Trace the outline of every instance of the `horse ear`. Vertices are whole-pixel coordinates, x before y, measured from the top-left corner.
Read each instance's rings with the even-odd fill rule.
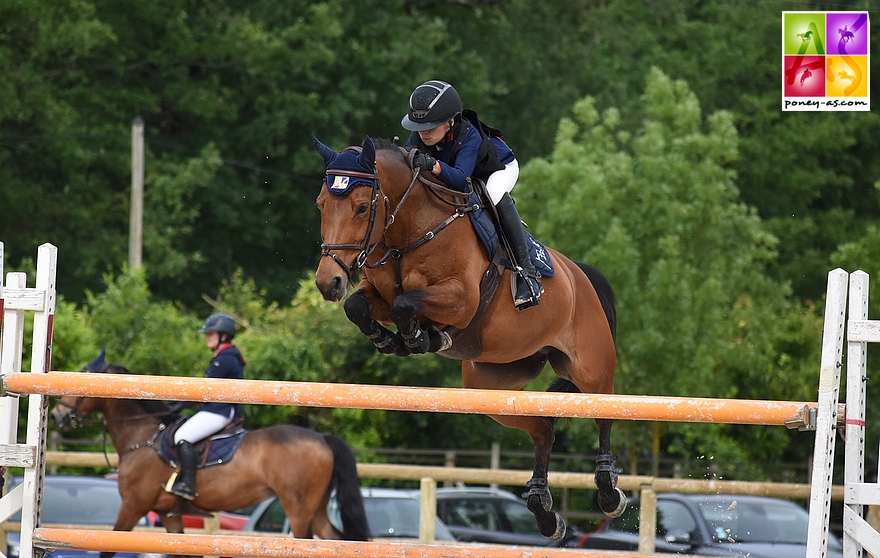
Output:
[[[337,153],[319,141],[317,137],[313,133],[312,136],[313,142],[315,149],[322,157],[326,169],[333,161],[337,157]]]
[[[82,371],[96,372],[100,371],[105,363],[106,349],[102,348],[98,356],[91,362],[84,367]]]
[[[365,136],[362,145],[362,151],[358,159],[360,164],[365,168],[374,169],[375,167],[375,147],[373,141],[370,136]]]

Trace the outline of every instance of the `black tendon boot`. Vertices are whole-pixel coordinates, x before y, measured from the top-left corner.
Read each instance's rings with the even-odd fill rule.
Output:
[[[193,500],[196,496],[196,483],[195,479],[196,469],[196,457],[194,447],[189,441],[182,440],[177,443],[178,454],[180,463],[180,471],[170,491],[174,494],[188,500]]]
[[[507,192],[496,205],[500,219],[500,223],[509,242],[513,258],[517,262],[514,271],[519,277],[516,282],[515,305],[520,311],[538,305],[540,296],[543,292],[540,277],[531,260],[521,219],[514,202]]]

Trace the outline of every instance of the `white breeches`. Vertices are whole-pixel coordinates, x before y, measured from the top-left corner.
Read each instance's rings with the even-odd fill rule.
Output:
[[[519,172],[518,161],[515,159],[507,164],[504,169],[495,172],[488,177],[486,184],[486,189],[493,203],[497,205],[504,193],[509,193],[514,187],[518,178]]]
[[[230,410],[229,416],[225,416],[210,412],[204,411],[200,411],[195,414],[180,427],[175,434],[174,441],[176,445],[180,440],[185,440],[191,443],[195,443],[217,432],[232,422],[232,417],[235,410]]]

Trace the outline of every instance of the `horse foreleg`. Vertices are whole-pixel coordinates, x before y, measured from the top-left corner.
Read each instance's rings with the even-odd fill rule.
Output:
[[[594,475],[594,479],[599,492],[598,497],[599,508],[609,517],[617,517],[625,510],[627,502],[625,495],[617,486],[618,474],[623,471],[612,464],[618,458],[611,453],[610,434],[613,421],[608,419],[597,419],[596,421],[599,431],[599,452]]]
[[[344,302],[344,309],[347,317],[353,323],[373,342],[379,352],[385,354],[394,354],[398,356],[407,356],[411,353],[406,349],[403,338],[397,333],[391,331],[383,326],[370,315],[370,305],[362,289],[359,289]]]
[[[451,347],[452,341],[448,334],[433,326],[423,328],[420,322],[414,318],[422,312],[420,305],[421,295],[417,292],[406,293],[395,298],[390,309],[390,315],[392,320],[397,326],[406,348],[410,353],[417,354],[442,351]]]

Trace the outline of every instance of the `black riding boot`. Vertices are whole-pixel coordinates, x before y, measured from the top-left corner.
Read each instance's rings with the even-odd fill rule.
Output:
[[[509,242],[517,267],[513,270],[519,277],[516,282],[515,305],[520,311],[537,305],[543,290],[539,274],[532,263],[522,222],[513,200],[507,192],[496,205],[500,219],[500,223]]]
[[[194,448],[192,444],[186,440],[182,440],[177,443],[178,455],[180,463],[180,471],[171,489],[171,492],[187,500],[193,500],[196,496],[196,456]]]

